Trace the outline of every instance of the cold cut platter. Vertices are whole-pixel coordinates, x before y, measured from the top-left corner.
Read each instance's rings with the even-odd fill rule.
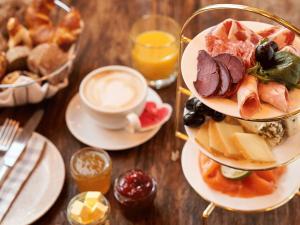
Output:
[[[195,36],[184,50],[181,61],[182,76],[187,86],[192,93],[206,105],[215,110],[227,115],[250,120],[282,118],[289,114],[293,114],[300,110],[300,39],[292,32],[284,27],[276,26],[264,23],[251,21],[237,21],[232,19],[228,19],[213,27],[207,29]]]

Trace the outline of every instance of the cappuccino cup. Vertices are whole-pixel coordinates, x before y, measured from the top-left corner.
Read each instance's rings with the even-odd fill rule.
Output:
[[[121,129],[129,127],[138,129],[140,125],[138,118],[143,111],[145,104],[148,91],[147,83],[143,76],[137,71],[129,67],[113,65],[100,68],[92,71],[83,79],[80,85],[79,92],[81,103],[87,113],[102,127],[108,129]]]

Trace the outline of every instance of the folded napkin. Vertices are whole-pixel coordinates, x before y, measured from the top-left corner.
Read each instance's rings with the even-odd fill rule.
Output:
[[[3,219],[16,198],[19,192],[26,181],[37,164],[41,156],[45,146],[45,141],[40,139],[37,135],[33,135],[29,141],[26,149],[21,156],[18,161],[12,169],[2,186],[0,188],[0,224]],[[1,165],[1,160],[0,163]]]
[[[64,88],[68,85],[68,80],[66,77],[63,81],[56,84],[51,84],[48,82],[42,84],[36,83],[36,82],[26,86],[15,88],[7,88],[1,91],[0,89],[0,107],[7,107],[27,104],[30,103],[38,103],[47,98],[51,98],[53,96],[60,90]],[[25,83],[32,82],[32,78],[21,75],[16,81],[16,84],[20,84]]]

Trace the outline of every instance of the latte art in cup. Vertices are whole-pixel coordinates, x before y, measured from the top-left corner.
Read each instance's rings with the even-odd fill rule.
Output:
[[[128,72],[120,70],[113,70],[109,71],[104,71],[97,74],[91,77],[86,83],[84,89],[84,94],[88,102],[101,110],[109,112],[114,112],[123,111],[131,108],[137,105],[141,100],[143,98],[144,86],[141,80],[137,76],[133,76]]]

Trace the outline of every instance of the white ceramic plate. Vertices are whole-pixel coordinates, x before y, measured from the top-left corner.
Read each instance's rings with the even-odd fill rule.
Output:
[[[196,90],[193,83],[197,77],[197,61],[198,51],[205,48],[205,36],[211,28],[209,28],[198,34],[195,38],[194,37],[185,49],[182,57],[181,64],[181,69],[183,78],[187,86],[192,93],[204,103],[211,108],[224,114],[240,118],[237,102],[230,99],[216,97],[206,98],[201,97]],[[263,103],[260,111],[254,115],[251,119],[264,119],[277,117],[282,116],[286,113],[280,111],[268,104]],[[300,89],[295,89],[289,92],[289,97],[290,101],[289,108],[289,112],[293,112],[300,109]],[[259,31],[272,25],[264,23],[256,22],[251,22],[247,21],[242,23],[254,31]],[[296,38],[293,45],[298,49],[300,49],[300,39]]]
[[[245,160],[239,160],[231,159],[221,155],[217,155],[213,154],[209,151],[199,145],[195,140],[197,132],[197,128],[192,128],[185,126],[186,133],[187,133],[191,140],[193,140],[194,144],[198,146],[198,150],[199,150],[204,154],[215,161],[221,164],[231,167],[239,169],[250,170],[261,170],[274,168],[292,161],[296,160],[300,155],[300,147],[299,149],[300,141],[300,132],[295,135],[288,138],[279,145],[274,147],[272,150],[275,158],[275,163],[263,163],[253,162]]]
[[[123,150],[135,147],[144,143],[150,139],[159,131],[160,127],[157,127],[151,130],[145,132],[141,132],[131,133],[125,130],[111,130],[105,129],[96,124],[94,120],[86,113],[80,103],[80,99],[77,93],[72,99],[69,104],[66,113],[66,120],[67,126],[71,133],[80,141],[90,146],[101,148],[114,151]],[[158,104],[162,104],[162,101],[158,94],[153,90],[149,88],[147,100],[155,101]]]
[[[277,189],[271,194],[263,196],[250,198],[246,198],[232,197],[216,191],[210,188],[204,181],[201,174],[199,164],[199,154],[198,147],[191,142],[192,141],[187,141],[183,148],[181,160],[183,172],[188,182],[197,193],[203,198],[208,201],[212,202],[216,205],[223,208],[240,211],[249,212],[253,212],[269,210],[274,209],[284,204],[290,200],[296,193],[299,189],[300,185],[300,181],[297,176],[300,166],[300,162],[299,160],[289,165],[286,172],[279,180]]]
[[[13,204],[8,213],[1,224],[2,225],[25,225],[30,224],[34,222],[47,212],[54,203],[58,197],[63,187],[64,182],[65,178],[65,168],[63,160],[60,153],[54,144],[49,140],[40,134],[34,133],[37,137],[46,141],[46,147],[43,154],[41,159],[22,189]]]

